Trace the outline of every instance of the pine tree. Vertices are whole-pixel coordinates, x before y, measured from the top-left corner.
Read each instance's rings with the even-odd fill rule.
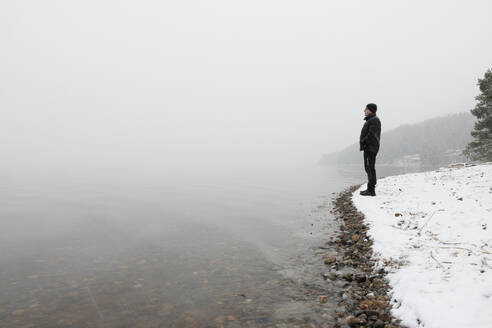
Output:
[[[475,97],[477,101],[476,107],[470,111],[477,119],[474,129],[471,133],[475,140],[469,143],[465,150],[465,155],[472,160],[487,161],[492,161],[492,69],[488,69],[482,79],[478,79],[478,84],[481,94]]]

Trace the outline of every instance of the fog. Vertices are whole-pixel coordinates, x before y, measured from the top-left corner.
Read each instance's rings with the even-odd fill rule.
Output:
[[[384,132],[396,126],[473,108],[477,81],[492,64],[491,1],[293,1],[283,0],[135,1],[93,0],[77,1],[1,0],[0,5],[0,286],[0,322],[7,327],[199,327],[198,323],[223,323],[225,318],[238,326],[330,326],[335,317],[336,301],[343,289],[321,278],[326,266],[321,258],[338,225],[330,212],[333,194],[366,180],[362,167],[336,167],[316,165],[323,153],[338,150],[358,140],[366,103],[377,102]],[[402,173],[403,168],[378,167],[378,177]],[[329,300],[322,305],[317,293]]]
[[[364,105],[371,101],[377,103],[384,130],[444,114],[466,111],[473,107],[477,80],[491,64],[492,46],[490,39],[492,5],[490,1],[224,1],[5,1],[0,3],[0,109],[1,167],[11,173],[24,167],[39,172],[46,169],[119,168],[146,170],[165,167],[216,168],[273,166],[289,163],[315,163],[322,153],[339,149],[357,140],[362,122]]]

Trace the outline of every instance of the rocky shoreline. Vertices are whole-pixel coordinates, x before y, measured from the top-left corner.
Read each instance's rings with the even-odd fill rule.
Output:
[[[372,242],[366,234],[368,228],[364,223],[364,216],[355,207],[352,202],[352,194],[359,186],[353,186],[342,192],[338,196],[333,202],[333,213],[341,226],[338,236],[327,243],[336,250],[336,254],[331,254],[324,257],[324,262],[328,268],[322,278],[332,281],[342,287],[341,298],[337,308],[337,317],[335,327],[347,327],[404,328],[397,319],[390,314],[391,306],[390,286],[385,278],[386,272],[383,268],[376,269],[374,260],[372,256]]]

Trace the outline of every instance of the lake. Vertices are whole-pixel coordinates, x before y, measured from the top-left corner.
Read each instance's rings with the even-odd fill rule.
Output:
[[[85,173],[64,171],[41,174],[5,174],[2,178],[0,216],[0,321],[2,327],[299,327],[330,326],[336,307],[337,287],[322,279],[323,265],[322,258],[327,240],[336,233],[334,219],[330,212],[333,195],[351,185],[364,182],[365,176],[362,167],[333,167],[312,165],[255,169],[188,170],[180,169],[123,174],[108,170],[96,176]],[[399,169],[381,168],[378,175],[400,173]],[[318,296],[327,295],[327,303],[319,303]]]

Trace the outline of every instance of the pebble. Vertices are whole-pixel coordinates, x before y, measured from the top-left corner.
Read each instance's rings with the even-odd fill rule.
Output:
[[[324,261],[325,262],[323,263],[328,265],[336,262],[337,260],[337,258],[335,257],[326,257]]]
[[[395,318],[390,315],[391,307],[389,292],[390,288],[385,278],[386,272],[383,268],[375,269],[372,257],[372,240],[365,234],[369,229],[365,226],[363,216],[352,204],[351,195],[359,187],[355,186],[343,192],[334,201],[335,216],[341,224],[338,237],[330,243],[338,252],[337,256],[324,257],[324,264],[330,264],[337,270],[344,268],[344,273],[336,271],[323,274],[323,278],[336,286],[345,289],[340,294],[340,299],[337,309],[337,315],[341,320],[337,321],[338,327],[404,328]],[[400,213],[395,213],[395,217],[404,216]]]

